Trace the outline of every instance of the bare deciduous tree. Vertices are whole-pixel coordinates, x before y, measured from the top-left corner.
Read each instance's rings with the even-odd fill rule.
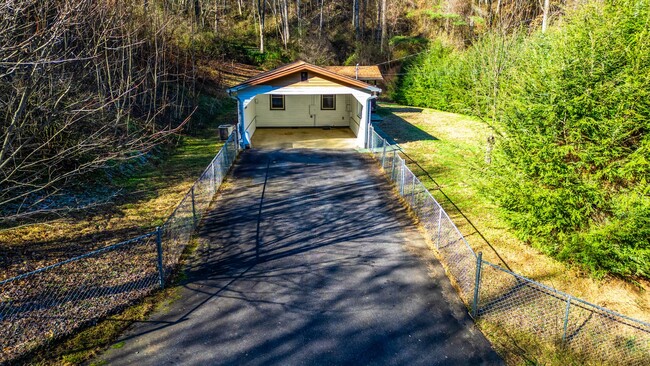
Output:
[[[184,118],[190,106],[191,88],[180,86],[190,77],[181,72],[171,72],[164,23],[148,17],[145,11],[135,11],[136,5],[143,8],[149,4],[124,0],[23,0],[3,2],[0,6],[0,109],[2,116],[0,150],[0,217],[6,220],[18,218],[38,212],[53,211],[52,198],[65,188],[77,184],[79,177],[101,168],[109,167],[145,154],[154,146],[168,137],[181,122],[173,117]]]

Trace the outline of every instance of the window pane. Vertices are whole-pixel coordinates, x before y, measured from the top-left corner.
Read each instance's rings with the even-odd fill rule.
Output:
[[[284,109],[284,96],[282,95],[271,95],[271,109]]]
[[[335,109],[335,95],[322,95],[322,103],[321,108],[324,109]]]

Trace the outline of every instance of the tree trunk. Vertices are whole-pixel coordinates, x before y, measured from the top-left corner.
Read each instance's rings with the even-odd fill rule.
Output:
[[[286,0],[282,0],[281,6],[282,8],[282,12],[281,17],[283,25],[283,41],[285,49],[287,48],[289,40],[289,26],[288,5],[288,1]]]
[[[359,24],[359,4],[360,0],[354,0],[353,21],[354,30],[355,34],[355,39],[358,40],[360,31]]]
[[[300,1],[302,0],[296,0],[296,15],[297,21],[299,38],[300,37],[302,36],[301,25],[301,20],[300,5]]]
[[[548,25],[548,19],[550,4],[550,0],[546,0],[544,1],[543,10],[542,30],[542,33],[545,33]]]
[[[264,29],[265,19],[266,1],[264,0],[257,0],[258,10],[259,33],[259,35],[260,42],[259,43],[259,47],[260,53],[264,53]]]
[[[320,10],[319,29],[319,39],[322,35],[323,23],[323,16],[324,0],[320,0]]]
[[[386,14],[387,8],[387,0],[381,0],[381,33],[380,46],[380,50],[383,54],[384,50],[385,45],[386,47],[387,33],[387,18]]]

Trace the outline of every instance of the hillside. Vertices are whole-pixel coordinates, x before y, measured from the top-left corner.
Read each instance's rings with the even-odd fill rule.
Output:
[[[425,54],[411,62],[394,96],[407,104],[468,113],[478,117],[491,128],[495,140],[492,163],[481,167],[480,175],[490,176],[490,182],[481,189],[502,211],[504,220],[515,230],[519,238],[550,256],[576,265],[599,277],[610,274],[630,279],[650,277],[650,162],[650,107],[648,93],[650,86],[650,56],[649,50],[650,8],[645,1],[629,0],[621,2],[588,2],[568,12],[561,22],[544,32],[487,35],[468,48],[460,51],[439,41]]]

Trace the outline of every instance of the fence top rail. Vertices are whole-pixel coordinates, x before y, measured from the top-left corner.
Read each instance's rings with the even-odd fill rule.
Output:
[[[0,281],[0,286],[43,272],[62,266],[66,264],[90,257],[104,252],[114,250],[120,247],[140,241],[155,235],[157,231],[153,231],[125,241],[114,244],[89,252],[83,254],[66,260],[25,273],[2,281]]]
[[[632,318],[627,316],[594,304],[548,286],[523,276],[515,273],[500,266],[489,262],[483,259],[482,263],[486,264],[498,270],[514,276],[518,279],[542,288],[547,291],[551,292],[558,296],[558,298],[568,299],[596,309],[606,313],[609,315],[622,318],[634,323],[639,324],[648,328],[648,330],[642,329],[647,332],[650,332],[650,323],[645,322],[638,319]]]

